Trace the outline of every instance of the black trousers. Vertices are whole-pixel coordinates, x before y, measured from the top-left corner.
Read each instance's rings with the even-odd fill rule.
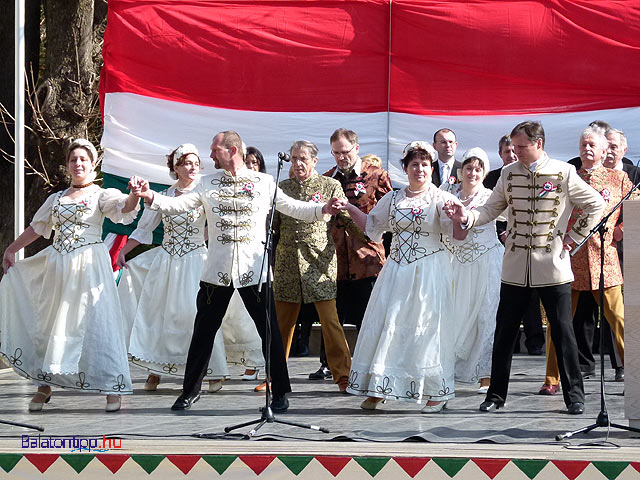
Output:
[[[218,286],[200,281],[200,287],[197,298],[197,310],[191,342],[189,349],[183,386],[183,393],[193,395],[199,391],[208,366],[216,333],[220,327],[235,287]],[[284,354],[284,350],[276,315],[275,306],[273,301],[269,312],[271,331],[270,356],[270,366],[272,381],[272,390],[274,394],[283,394],[291,391],[289,376]],[[248,312],[255,324],[262,341],[263,356],[267,359],[266,328],[266,302],[267,290],[265,283],[262,290],[258,293],[258,284],[237,289]]]
[[[542,324],[542,320],[540,308],[540,299],[538,293],[534,289],[524,315],[523,322],[525,338],[525,345],[529,351],[542,348],[545,342],[545,336]]]
[[[339,319],[341,325],[348,324],[352,324],[356,326],[357,332],[359,332],[369,299],[377,277],[368,277],[363,279],[337,281],[337,287],[336,306]],[[323,366],[328,367],[323,339],[321,338],[321,342],[320,361]]]
[[[486,399],[499,402],[505,401],[507,397],[512,358],[519,328],[524,312],[521,305],[527,305],[534,290],[538,292],[550,323],[552,339],[556,348],[565,405],[575,402],[584,402],[584,392],[582,376],[579,367],[577,346],[572,324],[570,283],[546,287],[521,287],[502,283],[496,325],[492,358],[491,382]]]

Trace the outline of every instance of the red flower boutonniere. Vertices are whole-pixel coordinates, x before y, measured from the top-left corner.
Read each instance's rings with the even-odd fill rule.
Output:
[[[606,188],[605,188],[600,192],[604,200],[607,202],[610,200],[611,196],[611,192]]]
[[[311,197],[311,201],[318,203],[322,202],[323,200],[322,194],[319,192],[315,192]]]
[[[252,182],[249,182],[245,183],[242,190],[245,192],[250,193],[254,191],[255,186]]]
[[[457,180],[457,178],[455,176],[451,175],[448,179],[448,183],[451,185],[456,184]]]
[[[417,217],[419,217],[423,212],[422,208],[420,207],[415,207],[411,209],[411,213],[413,217],[413,221],[415,221]]]

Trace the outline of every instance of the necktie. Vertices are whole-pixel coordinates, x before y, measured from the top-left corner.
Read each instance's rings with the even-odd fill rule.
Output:
[[[442,170],[442,174],[441,183],[448,183],[449,177],[449,165],[447,164],[443,164]]]

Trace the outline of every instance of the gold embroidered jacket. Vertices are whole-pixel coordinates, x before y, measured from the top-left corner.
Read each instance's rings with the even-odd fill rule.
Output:
[[[563,238],[566,231],[575,242],[580,242],[601,217],[604,209],[604,201],[599,193],[581,180],[573,166],[561,161],[550,159],[545,153],[537,162],[534,172],[519,161],[503,168],[502,173],[487,203],[470,212],[470,226],[485,224],[497,217],[508,207],[507,238],[505,244],[505,255],[503,263],[502,282],[518,286],[546,286],[557,285],[573,281],[570,256],[563,248]],[[574,207],[580,207],[583,213],[576,221],[571,230],[567,232],[567,224]]]
[[[331,233],[332,222],[328,223],[323,221],[306,222],[277,212],[273,229],[280,234],[276,252],[274,279],[274,294],[276,300],[297,303],[308,303],[336,298],[337,288],[336,280],[337,266],[335,245]],[[314,173],[302,183],[295,178],[282,181],[280,187],[284,193],[297,200],[324,203],[332,197],[345,198],[341,185],[337,180]]]

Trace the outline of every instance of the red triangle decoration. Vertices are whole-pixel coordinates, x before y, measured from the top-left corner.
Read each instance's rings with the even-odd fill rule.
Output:
[[[129,458],[130,456],[126,454],[97,454],[96,457],[98,460],[114,474],[116,473]]]
[[[335,456],[319,456],[315,459],[330,473],[334,476],[337,476],[351,459],[351,457]]]
[[[24,455],[42,474],[59,458],[59,454],[46,454],[43,453],[39,454],[26,454]]]
[[[256,475],[260,475],[271,463],[276,457],[275,455],[248,455],[242,456],[238,456],[247,466],[253,470]]]
[[[476,458],[471,460],[490,478],[493,479],[510,461],[509,459],[488,459]]]
[[[186,475],[195,465],[199,461],[201,457],[200,455],[167,455],[166,458],[178,468],[182,473]]]
[[[640,462],[630,462],[630,465],[639,472],[640,472]]]
[[[393,457],[394,461],[413,479],[423,468],[429,462],[430,458],[408,457]]]
[[[578,461],[556,460],[550,461],[570,480],[575,480],[584,470],[590,462],[588,461]]]

